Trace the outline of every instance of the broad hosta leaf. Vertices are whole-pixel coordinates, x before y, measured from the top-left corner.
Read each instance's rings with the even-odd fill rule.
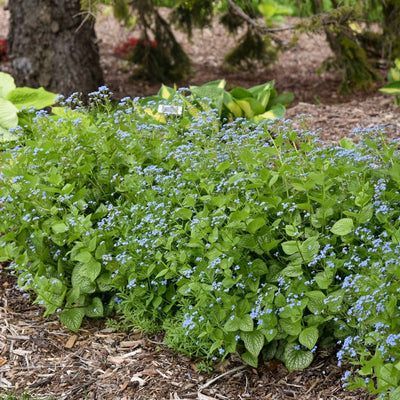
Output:
[[[281,105],[285,106],[291,103],[294,99],[294,94],[289,92],[285,92],[273,98],[271,102],[269,104],[271,107],[277,104],[281,104]]]
[[[243,116],[243,112],[239,105],[238,105],[236,101],[229,93],[225,92],[224,91],[223,103],[224,105],[235,118]]]
[[[254,117],[254,119],[257,123],[263,119],[270,119],[281,118],[285,115],[286,110],[284,106],[280,104],[276,104],[278,105],[275,105],[269,110],[268,111],[258,115]]]
[[[213,81],[208,83],[201,86],[190,86],[190,90],[194,98],[198,98],[203,99],[207,98],[212,100],[212,101],[218,110],[221,110],[223,102],[226,82],[223,78],[222,80]]]
[[[158,96],[162,97],[163,99],[168,100],[173,97],[173,96],[176,92],[176,90],[167,86],[163,85],[162,85],[158,93]]]
[[[351,232],[354,226],[353,220],[350,218],[343,218],[339,220],[338,220],[332,227],[330,231],[336,235],[341,236],[347,235],[347,234]]]
[[[47,91],[43,88],[34,89],[27,87],[21,87],[13,90],[8,93],[6,99],[10,101],[20,110],[24,107],[33,107],[37,109],[42,109],[55,103],[55,99],[58,95]]]
[[[313,326],[306,328],[301,332],[299,336],[299,340],[300,344],[301,344],[309,349],[313,349],[316,344],[318,340],[319,334],[318,328],[314,326]]]
[[[252,97],[252,93],[248,90],[240,87],[232,89],[229,93],[231,94],[231,96],[237,99],[243,99],[250,98]]]
[[[271,93],[271,89],[272,89],[274,85],[274,81],[271,81],[264,84],[255,86],[247,90],[261,103],[265,110],[269,102]]]
[[[286,368],[291,372],[297,370],[301,370],[307,368],[311,363],[313,359],[313,353],[310,351],[305,351],[297,348],[296,343],[289,343],[286,347],[284,353],[284,360]]]
[[[255,116],[263,113],[265,109],[260,102],[253,98],[243,98],[245,99],[236,100],[237,103],[243,111],[246,116],[246,117],[251,118]]]
[[[7,133],[8,129],[16,127],[18,124],[18,109],[10,102],[2,98],[0,98],[0,130]]]
[[[83,318],[85,314],[84,310],[80,308],[70,308],[72,309],[65,310],[61,312],[60,317],[61,322],[69,329],[73,331],[73,332],[77,332],[79,329],[81,325]]]
[[[253,331],[251,332],[243,332],[241,333],[241,337],[244,342],[246,350],[256,357],[258,356],[262,349],[264,344],[264,335],[262,332],[258,331]]]
[[[396,81],[396,82],[389,83],[389,84],[379,89],[382,92],[387,94],[400,95],[400,81]]]
[[[8,93],[16,88],[13,77],[9,74],[2,72],[0,72],[0,98],[6,98],[6,97]]]

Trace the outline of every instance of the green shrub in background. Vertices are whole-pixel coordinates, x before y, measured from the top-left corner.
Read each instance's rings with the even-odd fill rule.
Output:
[[[260,124],[242,117],[222,122],[219,109],[211,100],[209,110],[201,109],[196,115],[166,116],[155,112],[161,100],[141,104],[141,100],[122,99],[118,106],[110,104],[105,87],[91,95],[91,108],[71,110],[67,105],[80,103],[74,95],[52,114],[30,112],[27,128],[19,130],[24,140],[11,143],[2,152],[0,199],[0,261],[11,260],[10,270],[17,274],[20,287],[35,293],[37,302],[46,307],[45,315],[59,313],[62,323],[77,332],[84,317],[104,317],[116,310],[125,326],[165,332],[165,341],[174,348],[190,356],[220,359],[237,352],[247,364],[256,367],[259,359],[281,358],[290,371],[309,366],[318,347],[339,345],[338,360],[349,360],[355,367],[345,375],[346,383],[397,400],[400,375],[399,283],[400,221],[400,157],[397,141],[386,143],[380,128],[355,132],[362,137],[357,145],[344,138],[339,145],[323,145],[311,131],[293,128],[289,120],[263,120]],[[194,99],[177,96],[173,106],[185,108]]]
[[[380,89],[379,90],[384,93],[389,94],[391,94],[395,96],[395,103],[396,105],[400,105],[400,59],[396,59],[395,62],[395,66],[389,70],[388,78],[389,84],[388,84]]]

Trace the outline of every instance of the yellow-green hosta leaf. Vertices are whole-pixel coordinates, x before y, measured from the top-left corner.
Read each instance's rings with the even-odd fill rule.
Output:
[[[225,90],[224,89],[226,82],[223,78],[222,80],[214,81],[208,83],[201,86],[190,86],[190,90],[192,94],[192,98],[197,100],[198,99],[210,99],[215,107],[220,111],[221,111],[223,104]]]
[[[294,94],[290,92],[284,92],[271,99],[270,103],[268,104],[270,108],[278,104],[285,106],[291,103],[294,99]]]
[[[233,98],[240,99],[245,99],[251,97],[252,97],[252,93],[248,90],[240,87],[239,87],[232,89],[229,93]]]
[[[162,97],[163,99],[168,100],[173,97],[176,92],[176,90],[167,86],[163,85],[162,85],[158,93],[158,96]]]
[[[274,85],[274,81],[271,81],[264,84],[255,86],[247,90],[251,92],[253,97],[254,97],[263,105],[264,109],[266,108],[270,99],[271,93],[272,88],[273,89]]]
[[[145,107],[144,112],[152,117],[156,120],[162,123],[166,123],[166,119],[164,115],[160,113],[156,112],[155,112],[150,108],[146,108]]]
[[[242,110],[238,104],[237,104],[235,99],[233,98],[231,94],[225,91],[224,94],[223,100],[223,104],[233,116],[237,118],[242,116]]]
[[[246,117],[250,118],[254,117],[254,116],[262,113],[265,109],[260,102],[253,98],[246,98],[244,99],[236,100],[237,104],[240,106],[244,113]]]
[[[389,82],[393,82],[400,81],[400,69],[398,68],[391,68],[389,72],[388,77]]]
[[[8,132],[9,129],[18,126],[18,109],[10,102],[0,97],[0,142],[4,142],[17,139],[17,137]]]
[[[43,88],[36,89],[27,87],[21,87],[14,89],[7,94],[6,99],[13,103],[15,107],[17,107],[19,111],[24,107],[33,107],[37,109],[41,109],[54,104],[55,100],[58,95],[54,93],[47,91]]]
[[[8,93],[16,88],[13,77],[9,74],[2,72],[0,72],[0,98],[6,98],[6,97]]]
[[[285,115],[286,110],[284,106],[280,104],[276,104],[278,105],[274,105],[271,109],[264,113],[258,115],[254,117],[255,122],[258,122],[264,119],[272,119],[281,118]]]
[[[231,102],[224,105],[228,108],[228,109],[233,115],[233,116],[237,118],[238,117],[242,117],[243,113],[241,107],[234,101]]]
[[[387,94],[400,95],[400,81],[396,81],[398,82],[393,82],[379,89],[382,92]]]
[[[0,127],[0,143],[8,142],[17,140],[19,139],[18,136],[11,133],[7,130],[4,129]]]

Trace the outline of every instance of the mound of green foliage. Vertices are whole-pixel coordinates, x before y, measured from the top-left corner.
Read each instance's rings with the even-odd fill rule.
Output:
[[[289,371],[308,367],[318,347],[339,345],[338,360],[350,361],[355,367],[344,378],[350,387],[363,387],[394,400],[400,398],[400,332],[399,303],[400,279],[400,155],[397,141],[386,143],[380,128],[355,132],[361,137],[358,144],[344,138],[339,145],[323,145],[315,134],[304,129],[294,129],[290,121],[278,120],[252,121],[244,117],[224,119],[213,102],[207,107],[204,99],[197,113],[189,113],[187,103],[194,100],[178,91],[175,99],[146,101],[124,98],[117,106],[110,103],[106,88],[90,95],[90,106],[84,109],[75,95],[50,114],[43,111],[27,113],[24,126],[13,131],[21,139],[7,145],[1,154],[0,195],[0,261],[11,261],[9,269],[17,275],[20,288],[35,293],[37,302],[45,307],[45,316],[56,312],[69,329],[77,332],[84,317],[101,318],[116,310],[124,326],[165,332],[165,341],[174,348],[193,357],[220,359],[237,352],[246,363],[256,367],[259,359],[282,359]],[[165,114],[154,112],[163,100],[166,107],[172,103],[183,113]]]

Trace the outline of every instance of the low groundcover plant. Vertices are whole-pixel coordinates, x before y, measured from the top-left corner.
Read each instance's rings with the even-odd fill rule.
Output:
[[[355,365],[343,378],[349,387],[361,387],[392,400],[400,398],[398,386],[400,378],[399,260],[400,244],[400,157],[397,141],[386,142],[381,128],[356,131],[358,142],[344,139],[338,144],[323,145],[315,133],[295,128],[289,120],[266,120],[257,123],[244,118],[223,121],[215,109],[201,111],[195,116],[168,116],[162,120],[145,111],[139,99],[124,99],[117,105],[110,104],[106,88],[90,95],[91,106],[84,109],[74,95],[51,113],[31,112],[30,122],[13,132],[22,139],[8,145],[1,154],[0,195],[0,261],[10,260],[10,270],[17,275],[20,288],[36,293],[36,302],[46,307],[45,316],[56,312],[69,329],[77,332],[84,317],[104,317],[116,310],[124,326],[165,332],[165,343],[190,356],[208,359],[221,359],[238,352],[245,362],[256,368],[259,359],[281,358],[290,372],[309,366],[318,347],[339,345],[338,360]]]

